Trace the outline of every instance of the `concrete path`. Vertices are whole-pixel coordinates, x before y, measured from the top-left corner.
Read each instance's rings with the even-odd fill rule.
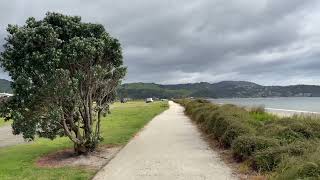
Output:
[[[18,144],[25,143],[25,142],[22,137],[21,135],[17,136],[12,134],[12,129],[10,125],[8,126],[0,127],[0,148],[3,147],[14,145]]]
[[[135,137],[118,153],[116,157],[107,164],[93,179],[100,180],[104,179],[109,180],[223,180],[236,179],[232,174],[231,169],[224,164],[219,158],[218,154],[210,149],[208,145],[202,138],[196,127],[192,124],[190,119],[184,115],[183,107],[173,102],[169,102],[171,108],[156,117]]]

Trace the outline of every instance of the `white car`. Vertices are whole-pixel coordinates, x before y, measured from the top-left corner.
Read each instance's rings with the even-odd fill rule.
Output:
[[[150,103],[154,101],[153,100],[152,98],[146,98],[146,103]]]

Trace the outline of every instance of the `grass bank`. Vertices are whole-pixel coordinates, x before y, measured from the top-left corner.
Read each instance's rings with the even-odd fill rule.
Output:
[[[95,173],[95,171],[78,168],[62,167],[64,168],[39,168],[34,165],[36,159],[46,154],[62,149],[72,147],[72,145],[67,138],[59,138],[54,140],[38,139],[34,142],[30,144],[26,144],[3,148],[0,148],[0,179],[41,179],[45,180],[50,179],[90,179]],[[103,144],[125,145],[135,133],[136,133],[155,116],[168,108],[167,102],[156,102],[147,104],[143,102],[129,102],[124,104],[117,103],[113,105],[111,111],[112,113],[105,118],[102,122],[102,134],[104,138]]]
[[[232,151],[234,159],[239,162],[245,164],[253,170],[266,175],[270,179],[320,179],[320,157],[319,153],[320,147],[320,119],[313,117],[304,117],[300,116],[286,117],[281,118],[267,113],[261,108],[256,108],[249,110],[233,105],[225,105],[219,106],[205,100],[178,100],[177,102],[181,104],[186,108],[184,112],[192,118],[199,126],[201,130],[219,142],[221,146]]]

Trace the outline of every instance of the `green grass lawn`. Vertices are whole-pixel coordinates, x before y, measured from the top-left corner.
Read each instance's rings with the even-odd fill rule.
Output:
[[[59,168],[39,168],[34,165],[35,160],[40,157],[51,152],[70,147],[73,146],[67,138],[59,138],[52,141],[45,139],[38,139],[34,142],[30,144],[26,144],[3,148],[0,148],[0,179],[41,179],[45,180],[52,179],[90,179],[96,172],[84,169],[67,167]],[[111,114],[106,117],[102,122],[102,134],[104,138],[103,144],[112,144],[123,145],[127,143],[131,138],[136,133],[148,122],[155,116],[168,108],[167,102],[156,102],[147,104],[143,102],[129,102],[125,104],[116,103],[112,107]]]

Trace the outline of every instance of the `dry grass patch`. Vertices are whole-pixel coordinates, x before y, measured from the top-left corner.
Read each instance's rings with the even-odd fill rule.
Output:
[[[87,169],[94,170],[98,170],[101,168],[111,160],[120,150],[122,146],[100,146],[96,151],[92,152],[87,155],[81,155],[79,156],[75,154],[73,149],[71,148],[66,149],[51,153],[41,157],[36,161],[36,166],[40,167],[53,168],[57,168],[69,166],[70,167],[83,167]]]

